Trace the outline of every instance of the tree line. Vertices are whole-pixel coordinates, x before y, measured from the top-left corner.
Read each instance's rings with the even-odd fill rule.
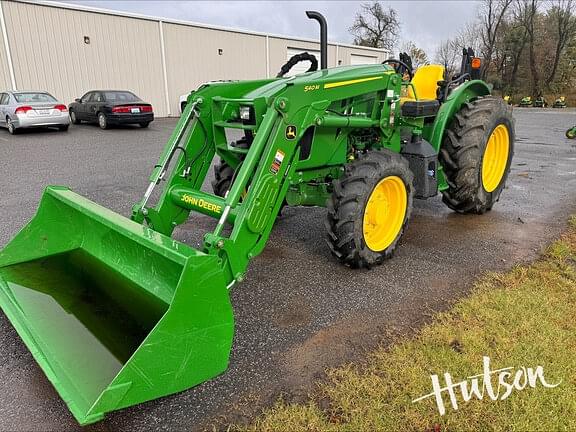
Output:
[[[465,24],[454,37],[440,42],[432,61],[446,65],[449,74],[455,73],[460,65],[462,48],[471,46],[482,60],[481,76],[504,94],[538,96],[543,94],[569,92],[576,82],[576,0],[541,1],[537,0],[482,0],[478,5],[477,15],[475,19]],[[362,4],[350,30],[357,45],[378,47],[393,52],[397,49],[401,23],[395,9],[383,7],[378,1],[368,4]],[[417,64],[427,63],[429,56],[410,41],[403,46],[407,52],[418,56]]]

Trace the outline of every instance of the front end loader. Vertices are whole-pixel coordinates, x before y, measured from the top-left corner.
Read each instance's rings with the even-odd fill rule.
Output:
[[[462,73],[446,78],[443,66],[426,65],[413,72],[405,55],[376,65],[327,67],[325,36],[322,41],[321,69],[290,77],[206,84],[190,94],[186,108],[150,176],[147,190],[127,219],[61,186],[47,186],[36,215],[0,253],[0,306],[79,423],[86,424],[101,420],[106,413],[190,388],[226,371],[235,325],[228,291],[244,280],[249,262],[262,252],[282,206],[326,206],[327,243],[335,258],[351,268],[376,266],[392,255],[408,222],[414,199],[434,198],[440,191],[447,206],[458,212],[481,214],[491,209],[503,190],[513,154],[514,128],[510,109],[501,98],[491,97],[491,87],[476,78],[480,62],[470,49],[464,51]],[[214,218],[214,229],[205,234],[201,249],[194,249],[172,238],[175,227],[187,222],[191,213],[200,213]],[[203,189],[210,168],[215,169],[212,194]],[[307,14],[320,22],[324,36],[327,26],[321,14],[311,12]],[[226,137],[231,128],[241,133],[241,138],[232,142]]]

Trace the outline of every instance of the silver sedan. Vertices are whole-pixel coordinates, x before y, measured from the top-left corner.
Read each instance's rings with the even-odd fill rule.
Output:
[[[47,92],[37,91],[6,91],[0,93],[0,127],[6,127],[11,134],[17,133],[19,129],[37,127],[56,127],[62,131],[68,130],[70,121],[67,106],[63,104]]]

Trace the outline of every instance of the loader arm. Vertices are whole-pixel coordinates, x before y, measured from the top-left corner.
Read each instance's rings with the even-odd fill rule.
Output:
[[[149,227],[169,237],[176,226],[187,221],[192,210],[217,219],[215,229],[204,236],[203,253],[217,257],[229,287],[243,279],[251,259],[261,253],[265,246],[277,215],[297,174],[301,175],[301,169],[319,168],[328,169],[333,179],[337,178],[346,160],[349,131],[362,129],[380,130],[380,138],[373,146],[400,151],[400,138],[398,130],[389,126],[399,117],[400,77],[388,66],[378,65],[365,70],[363,75],[354,74],[354,79],[343,79],[347,76],[344,68],[343,78],[327,76],[322,72],[308,74],[307,78],[260,81],[240,86],[233,84],[208,85],[194,93],[151,177],[151,187],[161,180],[166,181],[156,206],[146,206],[144,199],[134,207],[133,220],[147,223]],[[236,170],[234,181],[224,198],[200,190],[215,153],[225,158]],[[228,144],[224,130],[232,128],[248,131],[254,138],[248,149],[236,149]],[[313,143],[315,160],[300,160],[301,139],[309,128],[315,128],[316,138]],[[328,108],[343,101],[353,107],[372,108],[368,111],[345,115],[334,113]],[[243,122],[239,117],[240,107],[249,107],[254,113],[253,121]],[[318,194],[312,200],[325,202],[326,196]],[[233,225],[230,234],[223,234],[226,224]],[[366,94],[373,95],[368,105],[365,99]],[[168,172],[167,161],[172,161],[173,168]]]

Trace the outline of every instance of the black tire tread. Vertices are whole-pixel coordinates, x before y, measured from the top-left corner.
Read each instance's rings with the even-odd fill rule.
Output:
[[[478,98],[470,102],[465,103],[454,116],[445,132],[441,148],[439,152],[439,159],[444,171],[448,187],[443,193],[443,202],[455,212],[481,214],[491,209],[496,201],[497,202],[504,187],[513,155],[514,131],[514,121],[512,115],[512,108],[498,98],[488,96]],[[507,167],[500,185],[492,192],[486,192],[481,183],[481,167],[484,151],[488,138],[495,126],[502,123],[507,123],[511,139],[511,144]]]
[[[103,112],[98,112],[97,115],[97,123],[100,128],[104,130],[109,129],[110,127],[109,123],[108,125],[108,120]],[[105,123],[104,127],[101,126],[99,121],[100,115],[103,115],[105,119]]]
[[[76,113],[75,114],[74,110],[70,110],[70,112],[74,112],[75,116],[73,121],[71,117],[71,120],[72,124],[77,125],[81,123],[81,120],[78,119]]]
[[[355,161],[346,165],[343,177],[333,182],[333,192],[327,203],[327,217],[325,224],[327,235],[327,242],[332,254],[344,264],[354,268],[368,268],[381,263],[392,256],[399,240],[411,215],[414,189],[413,184],[413,175],[406,160],[400,155],[387,150],[374,150],[362,155]],[[364,209],[374,187],[383,177],[396,175],[402,178],[407,186],[408,196],[407,210],[404,222],[399,234],[395,241],[383,251],[377,252],[370,250],[364,242],[362,229]]]
[[[220,163],[214,164],[214,179],[211,183],[214,192],[216,196],[224,197],[224,195],[228,190],[230,186],[231,181],[234,175],[234,169],[227,163],[222,159],[220,159]]]

